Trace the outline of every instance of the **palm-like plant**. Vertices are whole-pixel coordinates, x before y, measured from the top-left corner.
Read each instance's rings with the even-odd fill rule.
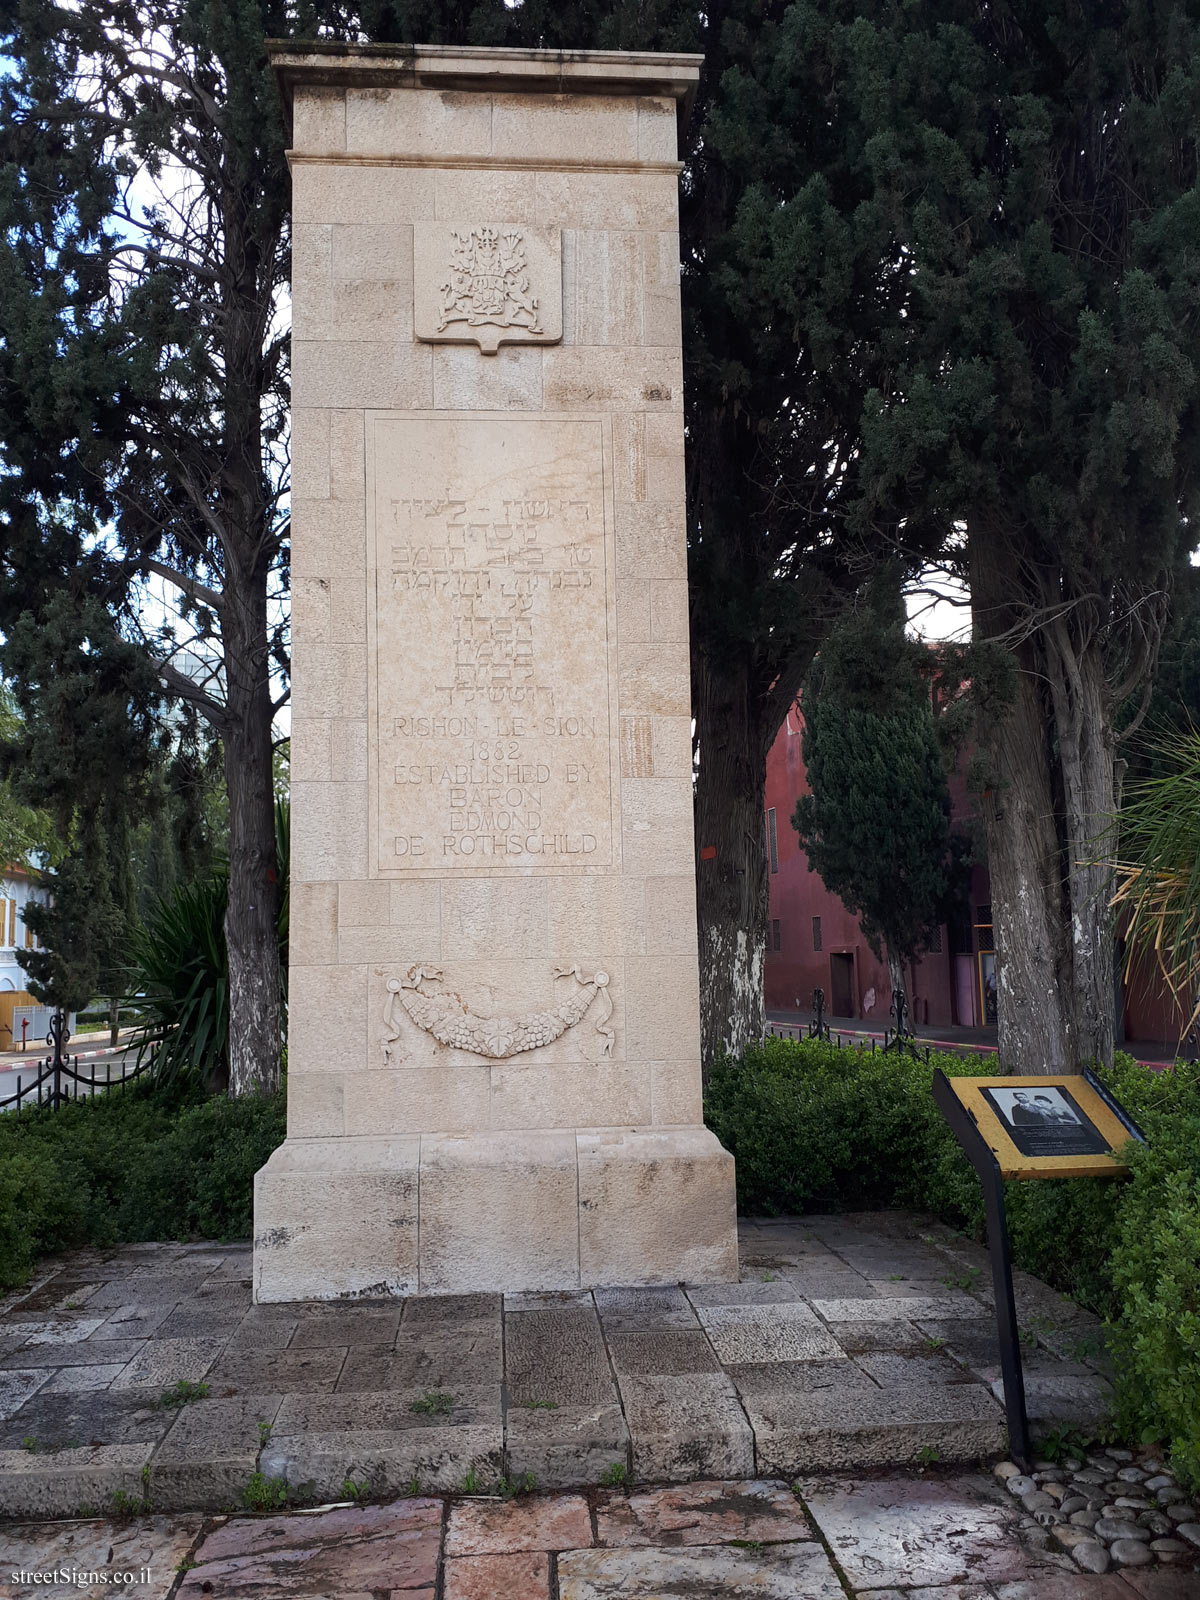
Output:
[[[1157,753],[1166,773],[1129,785],[1119,821],[1119,859],[1113,864],[1115,888],[1111,904],[1129,916],[1126,934],[1130,965],[1140,957],[1150,956],[1177,1002],[1189,1013],[1188,1029],[1200,1018],[1200,801],[1200,731],[1193,729],[1158,742]]]
[[[228,973],[224,923],[228,894],[228,875],[223,870],[202,881],[177,889],[157,902],[146,924],[137,930],[133,941],[132,1002],[140,1011],[139,1060],[151,1053],[155,1078],[166,1083],[195,1071],[210,1089],[223,1089],[228,1083]]]
[[[159,900],[146,924],[138,930],[132,946],[131,1002],[140,1011],[139,1059],[152,1053],[154,1077],[164,1083],[195,1073],[211,1090],[226,1089],[229,1079],[229,979],[224,924],[228,895],[228,868],[224,864],[208,878],[179,889]],[[288,875],[290,828],[290,804],[283,798],[276,800],[276,851],[280,877],[278,925],[282,971],[286,985],[289,890]]]

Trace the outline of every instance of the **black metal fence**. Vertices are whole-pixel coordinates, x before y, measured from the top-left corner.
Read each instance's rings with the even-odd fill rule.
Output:
[[[123,1067],[119,1076],[113,1077],[110,1062],[104,1077],[79,1071],[79,1056],[70,1057],[65,1053],[70,1037],[64,1014],[60,1011],[54,1014],[47,1037],[53,1053],[38,1061],[35,1078],[20,1083],[14,1094],[0,1099],[0,1112],[14,1110],[19,1118],[23,1110],[45,1107],[55,1109],[78,1100],[82,1091],[85,1098],[97,1092],[116,1088],[123,1092],[127,1084],[147,1073],[151,1065],[150,1057],[139,1058],[132,1068]]]
[[[972,1059],[995,1052],[987,1046],[943,1041],[925,1043],[911,1030],[907,998],[902,991],[893,991],[889,1014],[896,1026],[885,1028],[882,1040],[857,1030],[840,1032],[832,1028],[825,1010],[824,991],[818,988],[812,995],[812,1021],[791,1023],[767,1021],[764,1036],[793,1040],[818,1039],[839,1048],[856,1049],[863,1052],[906,1052],[928,1062],[934,1049],[941,1053]]]

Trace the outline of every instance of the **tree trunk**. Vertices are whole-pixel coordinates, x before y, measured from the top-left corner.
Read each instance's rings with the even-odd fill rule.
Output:
[[[907,994],[905,982],[903,959],[894,950],[892,945],[889,941],[886,945],[886,953],[889,976],[892,991],[891,1004],[895,1007],[897,994]],[[900,1020],[898,1012],[893,1010],[891,1014],[894,1022],[897,1026]],[[909,1017],[910,1026],[913,1020]]]
[[[765,1027],[763,977],[769,904],[767,852],[765,848],[765,744],[745,663],[719,672],[700,651],[693,659],[694,709],[700,763],[695,794],[702,1054],[705,1076],[723,1050],[738,1054],[762,1037]]]
[[[1074,1070],[1076,1054],[1070,950],[1058,832],[1052,786],[1048,707],[1044,695],[1044,669],[1033,639],[1027,639],[1011,651],[1016,681],[1008,704],[982,719],[979,747],[986,764],[981,806],[987,846],[997,977],[998,1056],[1005,1069],[1020,1074]],[[976,637],[985,639],[1003,634],[1018,617],[1007,573],[998,572],[993,554],[999,542],[986,536],[971,551],[972,606]]]
[[[1050,630],[1047,642],[1047,672],[1053,700],[1063,791],[1072,964],[1071,975],[1075,1020],[1077,1064],[1111,1064],[1115,1033],[1114,930],[1111,908],[1112,874],[1105,862],[1112,846],[1105,838],[1116,814],[1115,756],[1108,690],[1101,644],[1095,632],[1087,632],[1078,644],[1069,635],[1065,620]]]
[[[272,1093],[279,1087],[281,1064],[281,987],[277,921],[279,876],[276,855],[272,761],[272,716],[267,649],[265,572],[259,580],[227,581],[224,646],[228,685],[228,718],[222,732],[229,805],[229,893],[225,924],[229,972],[229,1042],[230,1092],[235,1095]]]
[[[114,1047],[118,1044],[120,1021],[120,998],[115,996],[110,998],[109,1007],[110,1047]]]

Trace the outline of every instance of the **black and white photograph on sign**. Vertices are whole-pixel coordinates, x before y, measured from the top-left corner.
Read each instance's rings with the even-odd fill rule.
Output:
[[[1068,1091],[1060,1087],[1049,1085],[1021,1088],[985,1088],[982,1092],[1001,1119],[1010,1138],[1022,1154],[1029,1156],[1060,1156],[1104,1153],[1110,1149],[1109,1144],[1083,1112]]]

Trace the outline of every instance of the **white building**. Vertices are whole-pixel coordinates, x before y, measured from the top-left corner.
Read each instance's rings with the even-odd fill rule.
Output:
[[[12,1035],[12,1014],[14,1007],[36,1004],[26,989],[26,975],[15,957],[18,949],[39,947],[32,933],[25,925],[22,914],[27,903],[44,901],[47,897],[44,890],[37,887],[26,869],[18,865],[6,865],[0,872],[0,1052],[21,1044],[20,1036],[14,1041]]]

